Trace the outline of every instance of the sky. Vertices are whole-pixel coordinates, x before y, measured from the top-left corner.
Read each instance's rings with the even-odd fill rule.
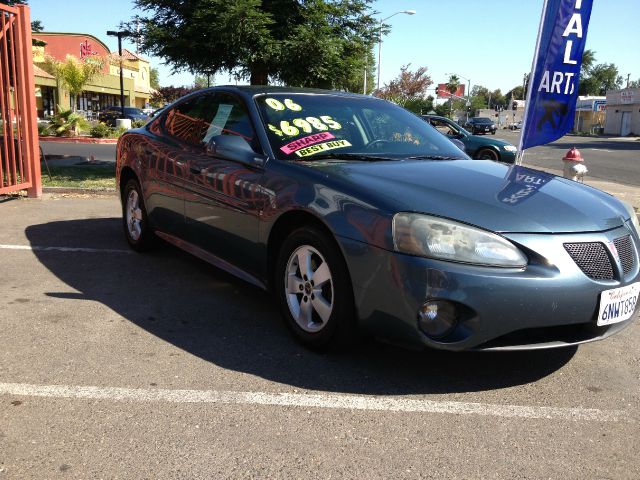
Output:
[[[402,10],[416,10],[416,15],[398,14],[386,21],[391,27],[391,32],[382,41],[380,82],[382,86],[398,75],[402,66],[408,64],[412,70],[426,66],[434,84],[446,82],[449,74],[455,73],[466,83],[485,86],[491,90],[499,88],[503,93],[522,83],[523,75],[530,72],[543,0],[458,0],[451,2],[424,0],[376,0],[372,5],[378,18],[382,19]],[[585,48],[596,51],[596,63],[614,63],[625,80],[628,73],[633,81],[640,78],[640,0],[595,0]],[[128,20],[138,13],[130,0],[84,0],[79,3],[54,0],[29,0],[32,20],[41,20],[46,31],[59,32],[89,33],[99,38],[113,51],[117,51],[117,39],[106,35],[106,31],[116,29],[120,22]],[[162,64],[162,59],[148,57],[152,67],[159,68],[161,85],[191,85],[195,76],[187,72],[172,75],[171,68]],[[215,84],[236,83],[227,74],[216,75]],[[136,46],[125,41],[123,47],[134,51]]]

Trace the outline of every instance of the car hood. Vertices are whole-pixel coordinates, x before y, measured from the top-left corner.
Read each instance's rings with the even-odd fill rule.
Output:
[[[309,166],[339,180],[357,197],[359,192],[381,200],[380,208],[391,214],[401,211],[420,212],[453,219],[493,231],[507,233],[557,233],[602,231],[621,226],[624,222],[625,210],[614,197],[598,190],[564,178],[520,166],[507,166],[497,162],[473,160],[435,161],[413,161],[348,162],[308,162]]]

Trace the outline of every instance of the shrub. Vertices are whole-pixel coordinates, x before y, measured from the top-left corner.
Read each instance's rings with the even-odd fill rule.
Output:
[[[132,122],[132,128],[139,128],[144,126],[147,122],[146,120],[136,120]]]
[[[38,135],[41,136],[46,136],[51,135],[50,128],[49,130],[49,125],[39,123],[38,126]]]
[[[53,115],[50,121],[50,129],[54,132],[56,136],[67,136],[78,135],[80,131],[88,130],[89,126],[88,121],[81,115],[70,110],[65,110],[58,106],[58,112]]]
[[[114,134],[115,132],[115,138],[119,138],[122,134],[128,131],[128,129],[124,127],[119,127],[121,128],[115,129]]]
[[[90,136],[94,138],[106,138],[113,137],[115,133],[113,128],[109,126],[102,122],[101,122],[96,125],[90,129]]]

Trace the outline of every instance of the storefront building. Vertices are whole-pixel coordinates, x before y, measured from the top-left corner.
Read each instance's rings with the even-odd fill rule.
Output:
[[[640,88],[629,88],[620,90],[608,92],[606,96],[606,111],[605,134],[625,136],[630,135],[636,135],[640,136]]]
[[[583,132],[597,134],[601,133],[605,124],[606,112],[606,96],[579,96],[576,103],[576,109],[574,121],[574,132]]]
[[[112,53],[104,43],[96,37],[88,34],[43,32],[34,32],[32,37],[47,44],[43,47],[33,47],[34,71],[36,90],[36,100],[39,118],[45,118],[53,114],[58,105],[64,109],[73,108],[84,113],[88,119],[96,118],[98,112],[109,106],[120,106],[120,58],[117,52]],[[71,96],[52,75],[42,69],[47,55],[64,62],[67,56],[71,55],[81,60],[90,62],[94,58],[99,57],[103,65],[101,73],[85,86],[82,95]],[[122,63],[125,106],[144,108],[148,106],[152,92],[150,85],[150,67],[148,61],[123,48]]]

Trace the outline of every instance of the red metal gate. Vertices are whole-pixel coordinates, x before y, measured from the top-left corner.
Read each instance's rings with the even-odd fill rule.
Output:
[[[42,193],[35,97],[30,17],[29,8],[25,6],[10,7],[0,3],[0,120],[1,124],[0,135],[0,194],[27,189],[29,196],[36,197]]]

